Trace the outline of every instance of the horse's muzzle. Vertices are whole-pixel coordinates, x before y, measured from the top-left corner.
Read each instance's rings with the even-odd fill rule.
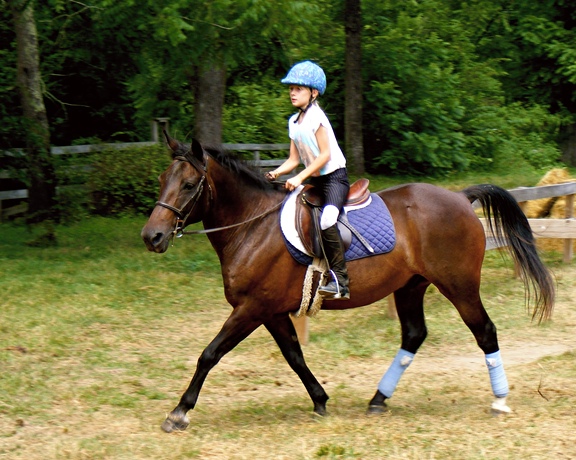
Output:
[[[152,252],[159,253],[164,253],[168,249],[171,233],[167,233],[156,230],[147,225],[142,229],[141,236],[148,250]]]

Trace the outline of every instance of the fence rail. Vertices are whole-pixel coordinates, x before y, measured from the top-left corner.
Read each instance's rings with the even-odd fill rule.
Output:
[[[285,160],[281,159],[264,160],[260,159],[260,152],[289,150],[290,144],[240,144],[226,143],[222,145],[224,149],[231,151],[252,151],[254,156],[252,161],[258,166],[264,168],[272,168],[280,165]],[[93,153],[107,149],[115,149],[120,150],[133,147],[146,147],[155,145],[159,142],[150,141],[146,142],[124,143],[102,144],[92,144],[72,146],[56,146],[51,148],[51,155],[84,154]],[[2,215],[6,216],[6,212],[3,213],[3,207],[2,202],[7,200],[28,199],[28,189],[18,189],[14,190],[0,191],[0,223],[2,220]],[[11,179],[9,172],[5,170],[0,170],[0,180],[5,179]],[[6,156],[15,155],[21,151],[15,150],[10,152],[4,152]]]
[[[534,187],[522,187],[509,190],[519,204],[522,210],[526,213],[526,206],[528,201],[550,198],[566,197],[565,213],[564,218],[547,218],[527,219],[536,238],[564,239],[563,261],[569,263],[573,257],[573,239],[576,239],[576,220],[573,213],[574,203],[574,196],[576,193],[576,182],[568,182],[566,183],[549,185]],[[499,246],[490,236],[487,240],[487,249],[493,249]],[[481,221],[485,228],[485,232],[489,235],[489,231],[486,219],[480,218]],[[479,207],[479,204],[475,204],[474,207]]]

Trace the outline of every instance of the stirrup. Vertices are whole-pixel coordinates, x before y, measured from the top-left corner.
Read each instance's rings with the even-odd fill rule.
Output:
[[[330,275],[331,273],[332,280],[324,285],[319,286],[318,293],[322,296],[324,300],[336,300],[340,299],[344,300],[348,300],[350,297],[349,289],[345,286],[341,286],[338,279],[333,270],[329,270]],[[331,289],[326,289],[330,286]]]

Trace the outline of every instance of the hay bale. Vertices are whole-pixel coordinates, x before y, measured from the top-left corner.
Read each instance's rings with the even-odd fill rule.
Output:
[[[531,201],[526,204],[528,204],[526,214],[530,218],[542,218],[547,217],[561,219],[565,217],[566,213],[566,197],[565,196]],[[558,184],[573,181],[566,169],[557,168],[548,172],[537,185],[545,185]],[[564,247],[564,240],[547,238],[541,238],[536,241],[539,249],[548,251],[551,250],[562,251]],[[574,248],[576,251],[576,241],[574,241]],[[576,203],[575,205],[575,216],[576,214]]]
[[[552,197],[529,201],[526,205],[525,211],[527,218],[544,218],[550,216],[553,208],[557,201],[564,198]],[[538,182],[537,186],[557,184],[567,182],[571,180],[569,173],[565,168],[555,168],[546,173],[542,179]]]

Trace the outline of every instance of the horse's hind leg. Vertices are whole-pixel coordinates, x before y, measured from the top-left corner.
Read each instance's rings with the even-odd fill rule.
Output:
[[[305,362],[304,358],[294,326],[288,315],[276,316],[273,321],[264,324],[274,338],[287,362],[300,378],[311,398],[314,405],[314,413],[321,415],[326,415],[326,403],[329,398],[325,391],[309,369]]]
[[[423,306],[423,300],[425,292],[430,283],[421,276],[414,276],[408,284],[394,293],[397,311],[401,326],[402,336],[401,347],[392,363],[380,381],[375,395],[369,403],[368,414],[378,414],[384,412],[386,406],[385,400],[391,398],[401,377],[412,361],[417,351],[424,341],[427,335]]]
[[[485,360],[488,370],[493,393],[496,398],[492,405],[493,413],[507,413],[511,410],[506,404],[506,399],[509,390],[508,383],[499,349],[496,327],[489,317],[480,299],[479,283],[472,288],[466,288],[461,286],[457,289],[452,286],[448,288],[438,286],[442,293],[454,304],[463,320],[474,336],[478,345],[485,354]]]
[[[180,431],[185,430],[189,423],[187,412],[194,408],[203,384],[209,372],[219,361],[223,356],[231,350],[255,330],[261,323],[253,320],[248,314],[242,314],[242,310],[238,306],[232,313],[225,323],[220,331],[212,341],[204,350],[198,360],[197,367],[189,386],[181,398],[179,403],[174,410],[173,409],[162,424],[162,428],[165,432]]]

